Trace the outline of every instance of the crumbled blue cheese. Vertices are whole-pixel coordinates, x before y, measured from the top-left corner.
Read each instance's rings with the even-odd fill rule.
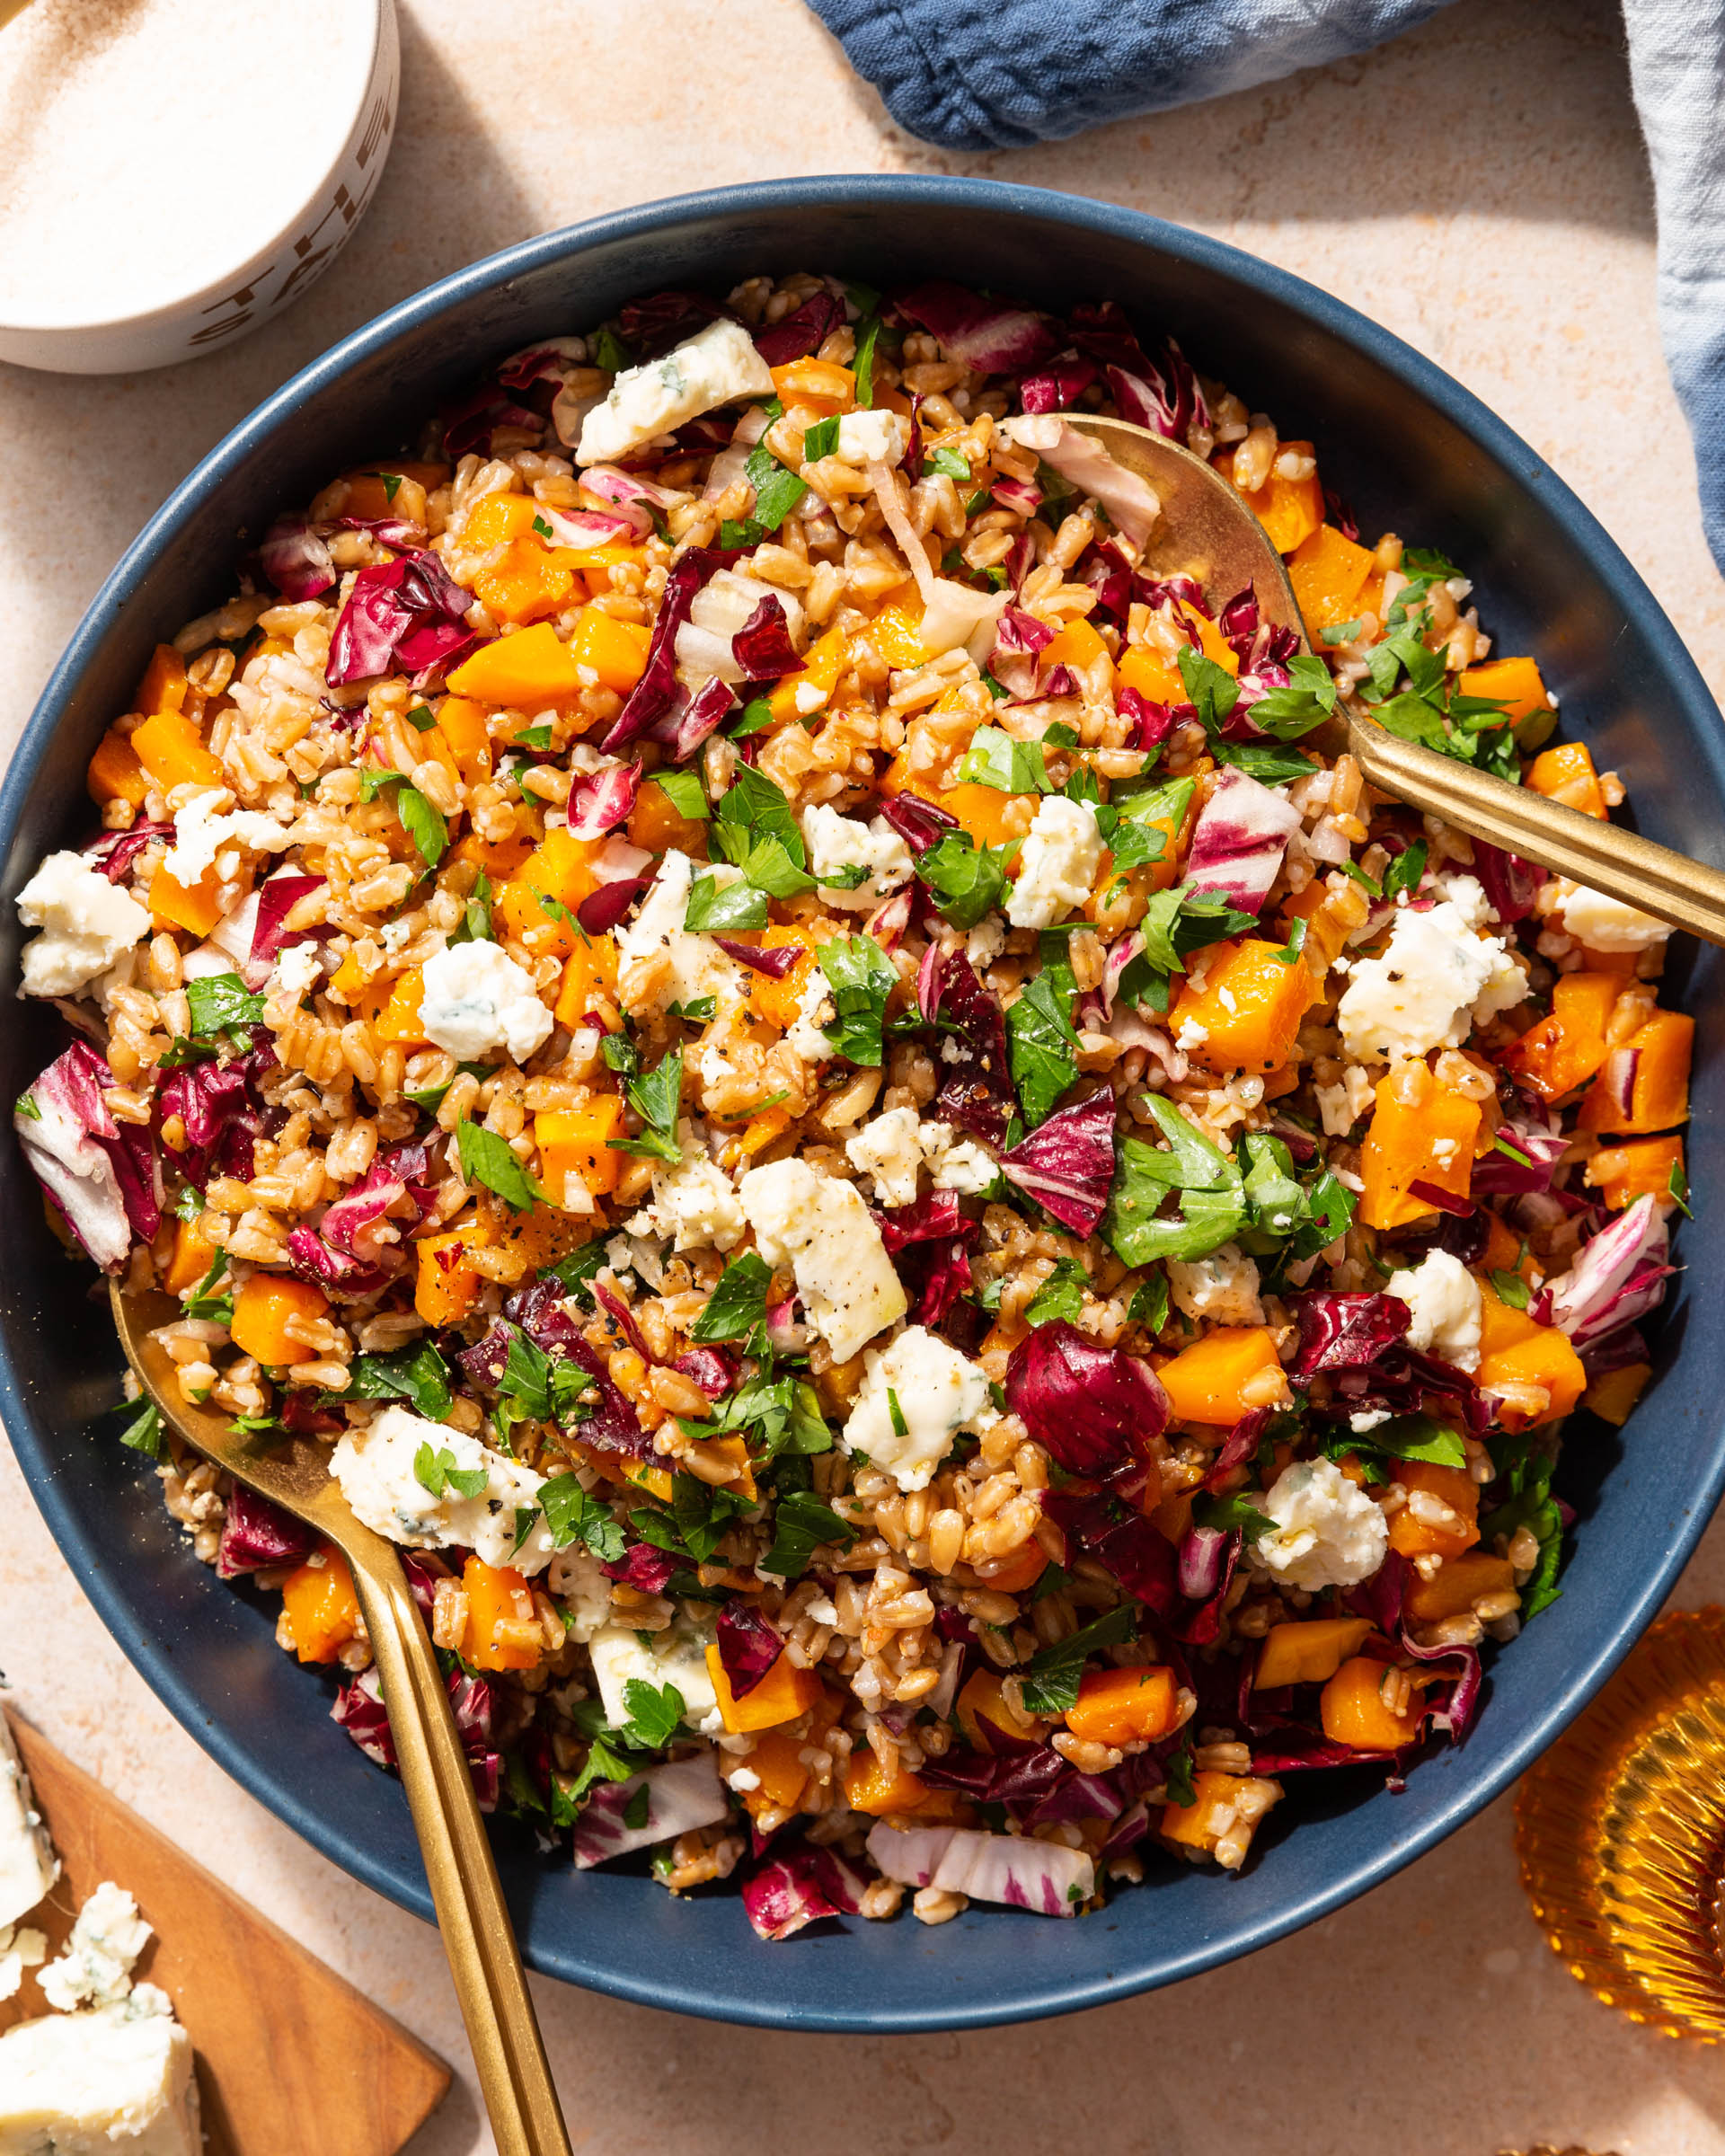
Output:
[[[166,2014],[131,2015],[122,2007],[49,2016],[17,2024],[0,2037],[0,2152],[17,2156],[201,2156],[202,2143],[191,2042],[185,2029]]]
[[[22,923],[44,932],[24,946],[22,954],[23,994],[45,997],[71,996],[109,969],[150,932],[150,915],[128,892],[111,882],[80,853],[66,850],[48,855],[19,894],[15,904]]]
[[[848,1361],[880,1332],[904,1316],[908,1303],[878,1229],[855,1186],[837,1178],[821,1176],[803,1160],[790,1157],[750,1171],[740,1180],[739,1195],[763,1259],[770,1266],[790,1263],[810,1324],[827,1343],[836,1361]]]
[[[320,977],[323,968],[320,947],[315,941],[306,941],[282,947],[274,963],[271,986],[296,996],[302,996],[312,988]]]
[[[932,1120],[922,1127],[922,1144],[935,1189],[950,1189],[960,1195],[978,1195],[993,1187],[1000,1173],[994,1157],[976,1141],[958,1137],[951,1124]]]
[[[420,1023],[425,1038],[463,1061],[475,1061],[492,1049],[503,1047],[516,1063],[524,1063],[544,1043],[554,1025],[552,1013],[540,998],[531,976],[496,942],[478,940],[452,944],[433,954],[424,965]]]
[[[1637,952],[1664,943],[1673,932],[1670,925],[1618,899],[1583,887],[1565,882],[1561,887],[1561,911],[1563,932],[1591,950],[1605,952]]]
[[[237,868],[237,850],[280,852],[289,844],[288,827],[268,814],[233,808],[234,796],[225,788],[214,788],[197,793],[174,815],[175,839],[162,863],[177,881],[188,888],[199,882],[213,867],[220,866],[224,880],[230,879]],[[219,859],[232,849],[235,856],[231,862]]]
[[[846,413],[840,418],[835,453],[843,462],[860,467],[874,462],[897,466],[902,460],[909,443],[910,423],[907,417],[881,406]]]
[[[1260,1275],[1254,1260],[1231,1242],[1203,1258],[1189,1262],[1170,1258],[1166,1262],[1171,1296],[1176,1307],[1186,1316],[1225,1325],[1260,1325],[1265,1318],[1259,1294]]]
[[[0,2001],[16,1996],[22,1986],[25,1968],[40,1966],[46,1958],[47,1939],[45,1932],[32,1927],[7,1925],[0,1928]]]
[[[871,911],[910,879],[915,870],[907,845],[883,817],[876,816],[867,826],[823,804],[816,804],[804,810],[801,825],[809,852],[809,873],[816,878],[822,901],[830,906]],[[826,883],[827,877],[856,870],[863,870],[865,879],[850,888]]]
[[[546,1581],[551,1593],[563,1604],[568,1635],[582,1645],[590,1641],[596,1632],[612,1621],[611,1582],[596,1557],[582,1545],[576,1543],[557,1551],[552,1560]]]
[[[582,423],[576,460],[582,467],[617,459],[714,408],[741,399],[774,395],[773,376],[745,328],[728,318],[721,318],[657,359],[619,373],[604,402],[588,413]]]
[[[1473,1027],[1523,1000],[1527,991],[1524,969],[1501,938],[1476,934],[1474,909],[1449,897],[1426,908],[1401,907],[1387,944],[1379,957],[1355,960],[1337,1014],[1346,1054],[1354,1062],[1423,1058],[1434,1048],[1460,1046]]]
[[[920,1118],[913,1107],[893,1109],[871,1120],[846,1141],[845,1153],[853,1167],[871,1178],[876,1201],[885,1207],[907,1206],[915,1201],[924,1158]]]
[[[365,1430],[347,1430],[333,1450],[330,1466],[357,1516],[374,1530],[404,1547],[471,1549],[491,1566],[509,1566],[529,1576],[544,1570],[554,1549],[539,1503],[544,1477],[490,1449],[474,1436],[394,1404],[382,1409]],[[464,1497],[449,1486],[435,1498],[414,1470],[420,1446],[428,1446],[433,1458],[446,1451],[458,1471],[485,1471],[486,1485],[475,1497]],[[519,1539],[518,1511],[535,1515],[524,1538]]]
[[[1262,1499],[1261,1509],[1275,1524],[1250,1546],[1251,1560],[1291,1587],[1314,1593],[1330,1586],[1353,1586],[1376,1574],[1388,1551],[1388,1527],[1382,1507],[1343,1475],[1334,1462],[1323,1458],[1292,1464],[1282,1472]]]
[[[1050,794],[1040,800],[1021,853],[1021,870],[1005,910],[1013,927],[1046,929],[1086,901],[1094,884],[1104,848],[1092,805]]]
[[[1483,1300],[1478,1281],[1455,1256],[1439,1249],[1431,1249],[1418,1265],[1395,1271],[1385,1284],[1387,1292],[1408,1304],[1411,1314],[1407,1342],[1416,1351],[1430,1354],[1469,1374],[1480,1367]]]
[[[798,1000],[798,1015],[785,1037],[789,1046],[805,1063],[818,1064],[830,1060],[834,1052],[825,1029],[836,1020],[831,985],[823,970],[817,965],[810,972]]]
[[[655,1165],[652,1176],[652,1197],[648,1206],[625,1224],[629,1234],[672,1240],[676,1251],[709,1247],[727,1252],[742,1238],[747,1224],[735,1188],[696,1138],[694,1125],[686,1119],[677,1126],[683,1157],[677,1166]]]
[[[623,1624],[608,1624],[594,1633],[588,1645],[606,1719],[615,1728],[631,1719],[627,1693],[628,1683],[636,1680],[658,1691],[673,1684],[684,1701],[684,1719],[689,1727],[704,1735],[717,1735],[724,1727],[706,1657],[712,1636],[681,1620],[661,1633],[642,1633]]]
[[[688,1004],[711,994],[722,1010],[743,1000],[748,985],[744,970],[730,959],[708,934],[686,931],[684,925],[694,875],[694,865],[685,853],[673,848],[666,853],[653,882],[633,922],[617,931],[620,998],[624,1007],[637,1016],[652,1016],[674,1002]],[[723,886],[738,880],[739,870],[723,863],[702,870]]]
[[[60,1869],[40,1816],[35,1807],[32,1791],[5,1719],[0,1715],[0,1926],[10,1927],[40,1901],[58,1881]]]
[[[54,2007],[68,2013],[86,2005],[103,2007],[122,2001],[132,1990],[130,1972],[151,1938],[151,1928],[140,1915],[133,1895],[111,1882],[103,1882],[83,1902],[62,1955],[43,1968],[38,1981],[44,1997]]]
[[[910,1326],[883,1350],[865,1353],[863,1382],[840,1439],[846,1453],[865,1454],[873,1465],[891,1474],[904,1492],[924,1489],[960,1430],[981,1430],[996,1419],[986,1374],[936,1334],[920,1326]]]

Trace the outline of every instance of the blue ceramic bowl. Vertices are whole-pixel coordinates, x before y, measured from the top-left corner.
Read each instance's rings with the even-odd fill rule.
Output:
[[[747,273],[818,267],[888,287],[944,275],[1052,307],[1111,295],[1144,330],[1172,330],[1198,363],[1320,448],[1323,472],[1373,531],[1391,528],[1465,563],[1500,649],[1535,651],[1573,729],[1628,780],[1639,826],[1666,844],[1724,864],[1725,732],[1697,671],[1647,589],[1597,522],[1527,446],[1427,360],[1320,290],[1207,238],[1109,205],[979,181],[845,176],[748,186],[630,210],[518,246],[407,300],[305,369],[234,431],[167,501],[106,583],[49,685],[0,793],[0,970],[16,978],[14,895],[43,853],[88,834],[84,764],[110,717],[122,709],[153,644],[227,593],[239,542],[348,464],[400,443],[438,397],[533,337],[588,326],[631,296],[686,285],[721,294]],[[1162,1864],[1095,1917],[1054,1923],[981,1906],[932,1931],[914,1923],[825,1925],[778,1947],[756,1941],[733,1894],[676,1902],[641,1878],[541,1860],[516,1827],[498,1827],[499,1860],[529,1961],[544,1972],[652,2005],[753,2023],[835,2030],[954,2028],[1064,2012],[1194,1975],[1290,1932],[1384,1879],[1497,1797],[1588,1701],[1658,1610],[1725,1481],[1725,1247],[1689,1230],[1676,1308],[1659,1332],[1658,1378],[1624,1431],[1576,1425],[1560,1484],[1579,1514],[1561,1600],[1495,1662],[1482,1718],[1464,1747],[1424,1761],[1396,1796],[1370,1773],[1295,1778],[1243,1878]],[[70,1565],[129,1657],[181,1721],[250,1791],[354,1877],[427,1918],[430,1905],[403,1799],[327,1717],[332,1686],[275,1649],[272,1613],[193,1562],[161,1508],[155,1480],[96,1418],[117,1399],[121,1364],[104,1309],[47,1235],[32,1186],[15,1160],[0,1189],[0,1407],[40,1505]],[[1702,1021],[1691,1170],[1704,1199],[1720,1158],[1719,957],[1683,942],[1674,959],[1679,991]],[[58,1046],[53,1019],[31,1008],[4,1029],[4,1099],[21,1091]]]

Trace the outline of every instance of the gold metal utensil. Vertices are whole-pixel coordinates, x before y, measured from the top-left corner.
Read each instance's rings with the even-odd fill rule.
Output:
[[[302,1438],[261,1446],[254,1436],[234,1431],[227,1417],[187,1404],[179,1396],[171,1360],[151,1332],[181,1315],[179,1302],[164,1294],[128,1294],[111,1283],[113,1318],[128,1362],[166,1424],[193,1449],[317,1532],[340,1551],[349,1564],[363,1613],[439,1927],[500,2156],[570,2156],[570,2144],[527,1987],[514,1927],[500,1886],[443,1677],[394,1546],[358,1521],[328,1470],[328,1447]]]
[[[1372,786],[1475,836],[1716,943],[1725,944],[1725,874],[1646,839],[1386,731],[1357,702],[1345,706],[1349,750]],[[1305,649],[1305,623],[1281,561],[1254,514],[1225,477],[1184,447],[1127,421],[1068,412],[1066,422],[1100,442],[1116,461],[1145,480],[1160,497],[1164,513],[1146,552],[1145,567],[1159,577],[1186,572],[1219,596],[1252,588],[1264,621],[1290,630]]]

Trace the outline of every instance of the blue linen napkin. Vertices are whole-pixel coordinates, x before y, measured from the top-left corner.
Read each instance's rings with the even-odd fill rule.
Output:
[[[1016,147],[1066,137],[1110,120],[1235,92],[1380,44],[1430,18],[1446,0],[809,0],[858,71],[876,86],[894,119],[910,133],[943,146],[970,150]],[[1650,155],[1659,214],[1659,314],[1667,360],[1694,437],[1704,526],[1715,561],[1725,570],[1725,0],[1623,0],[1633,93]]]

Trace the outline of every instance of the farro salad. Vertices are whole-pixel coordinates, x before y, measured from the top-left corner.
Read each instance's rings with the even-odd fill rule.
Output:
[[[1340,705],[1604,817],[1623,789],[1567,744],[1533,658],[1494,656],[1457,568],[1390,535],[1366,543],[1303,443],[1101,302],[1059,321],[938,282],[885,296],[812,274],[708,297],[668,291],[513,356],[402,455],[349,471],[261,535],[228,602],[162,646],[88,767],[101,835],[45,861],[22,893],[24,994],[57,1001],[75,1037],[16,1107],[15,1127],[62,1237],[112,1275],[182,1303],[164,1339],[183,1392],[259,1436],[316,1439],[359,1517],[403,1546],[487,1805],[522,1815],[586,1867],[640,1851],[674,1892],[731,1877],[764,1938],[843,1912],[945,1921],[975,1898],[1065,1916],[1172,1859],[1239,1869],[1290,1773],[1361,1765],[1394,1780],[1432,1737],[1460,1743],[1482,1699],[1482,1655],[1557,1597],[1566,1509],[1551,1487],[1562,1422],[1579,1404],[1621,1423],[1650,1374],[1639,1323],[1663,1298],[1694,1021],[1657,1003],[1666,928],[1377,796],[1343,750]],[[334,1718],[381,1763],[393,1751],[358,1604],[340,1555],[176,1445],[149,1409],[130,1422],[199,1557],[279,1596],[281,1647],[340,1675]],[[1229,475],[1285,555],[1313,649],[1260,622],[1254,599],[1140,568],[1160,505],[1064,415],[1113,412],[1183,443]]]

